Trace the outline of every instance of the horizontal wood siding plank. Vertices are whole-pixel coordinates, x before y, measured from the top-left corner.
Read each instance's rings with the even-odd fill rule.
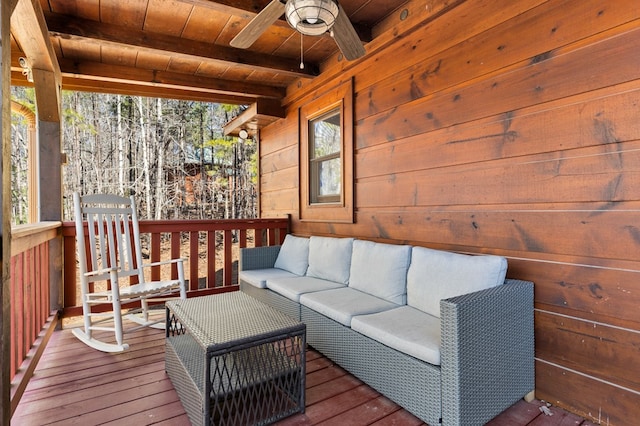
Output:
[[[572,371],[538,360],[535,365],[536,377],[536,397],[544,400],[578,414],[598,424],[608,425],[631,425],[640,417],[639,393],[608,383],[596,380],[588,376]]]
[[[613,382],[640,393],[640,375],[628,373],[640,371],[640,358],[637,353],[640,346],[640,330],[635,330],[613,327],[600,323],[543,311],[536,311],[535,318],[536,357],[605,380]]]
[[[297,146],[293,146],[263,156],[261,162],[261,172],[265,174],[293,167],[297,168],[299,159],[299,155]]]
[[[586,92],[637,79],[637,71],[640,67],[640,58],[632,54],[640,49],[640,29],[636,21],[623,27],[628,30],[620,35],[621,29],[612,30],[608,38],[603,40],[604,34],[598,34],[590,45],[581,40],[580,45],[564,48],[563,52],[551,52],[539,61],[526,61],[521,68],[509,70],[495,76],[479,78],[471,84],[453,88],[398,105],[390,110],[364,118],[356,115],[356,147],[362,148],[497,114]]]
[[[274,191],[280,191],[294,188],[298,188],[298,169],[293,167],[284,168],[274,172],[267,172],[262,175],[261,179],[261,191],[268,193]]]
[[[490,0],[480,0],[471,2],[466,0],[446,13],[446,19],[436,19],[420,27],[421,31],[412,32],[393,46],[353,69],[356,76],[356,92],[360,92],[384,79],[403,77],[403,73],[411,64],[420,63],[453,46],[474,38],[486,31],[504,22],[509,21],[548,0],[524,0],[499,4]],[[478,19],[479,14],[483,15],[483,19]],[[456,21],[456,26],[450,23]]]
[[[356,229],[363,231],[365,237],[411,241],[427,241],[431,243],[452,244],[463,247],[496,248],[509,252],[543,253],[549,255],[582,256],[587,258],[619,259],[637,262],[640,243],[636,229],[626,224],[637,219],[638,211],[626,211],[518,210],[508,208],[504,210],[484,211],[461,207],[458,211],[437,208],[407,212],[378,212],[374,210],[358,213]]]
[[[636,18],[634,10],[622,2],[603,3],[597,0],[570,2],[563,0],[555,0],[544,3],[469,39],[464,39],[444,51],[397,72],[365,89],[361,83],[357,90],[364,92],[357,99],[356,110],[360,119],[393,108],[397,105],[402,104],[497,71],[517,63],[525,64],[548,59],[550,52],[599,32],[624,24]],[[416,58],[404,62],[394,50],[390,53],[389,63],[415,63]],[[572,24],[575,22],[590,22],[589,26]],[[453,14],[463,12],[461,7],[450,12]],[[462,21],[475,19],[475,16],[465,16]],[[434,34],[435,39],[439,39],[439,34]],[[532,38],[536,38],[536,43],[531,43]]]
[[[490,204],[547,203],[560,199],[564,202],[608,202],[640,199],[640,141],[603,145],[569,151],[560,151],[513,159],[487,161],[477,165],[464,164],[443,169],[394,174],[367,179],[358,180],[356,187],[356,205],[363,208],[398,206],[417,206],[465,204]]]
[[[260,137],[261,141],[260,148],[260,153],[261,157],[267,156],[277,151],[290,148],[297,145],[299,131],[298,130],[297,111],[289,112],[289,113],[286,119],[278,120],[261,130]],[[277,135],[276,139],[271,135]]]
[[[640,84],[635,81],[572,97],[569,102],[565,99],[518,110],[397,140],[357,151],[356,158],[359,179],[411,171],[435,169],[455,165],[463,165],[504,158],[510,158],[557,151],[560,146],[564,151],[572,149],[640,139],[640,128],[637,124],[637,107],[640,103]]]

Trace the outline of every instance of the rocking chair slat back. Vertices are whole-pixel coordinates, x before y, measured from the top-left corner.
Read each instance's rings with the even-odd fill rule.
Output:
[[[81,278],[85,331],[74,330],[74,334],[89,345],[104,351],[121,351],[128,347],[122,340],[121,302],[139,302],[142,310],[142,318],[136,317],[131,320],[145,326],[159,323],[149,321],[147,298],[160,296],[167,297],[179,291],[181,298],[187,298],[182,259],[167,261],[178,269],[178,279],[146,282],[143,269],[147,266],[143,262],[139,228],[134,197],[129,198],[108,194],[89,195],[81,197],[77,192],[74,196],[79,267]],[[97,327],[91,318],[97,314],[92,312],[92,307],[100,303],[111,304],[113,313],[106,317],[113,319],[117,344],[109,344],[96,340],[92,334],[92,330],[104,330],[104,327]]]

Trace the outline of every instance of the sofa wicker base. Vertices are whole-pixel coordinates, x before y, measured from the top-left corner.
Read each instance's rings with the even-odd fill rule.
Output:
[[[507,279],[504,285],[451,299],[442,301],[442,366],[434,366],[386,346],[302,305],[292,301],[285,302],[290,312],[300,308],[300,320],[307,325],[307,343],[381,393],[429,424],[462,425],[482,425],[516,402],[534,389],[533,352],[533,319],[531,315],[521,315],[531,309],[533,288],[531,282]],[[243,287],[260,300],[268,304],[277,299],[276,309],[282,303],[279,299],[289,300],[268,289],[259,289],[247,284]]]
[[[303,321],[307,326],[307,343],[367,384],[429,424],[434,425],[441,423],[441,407],[440,368],[424,362],[381,344],[302,305],[301,312]]]

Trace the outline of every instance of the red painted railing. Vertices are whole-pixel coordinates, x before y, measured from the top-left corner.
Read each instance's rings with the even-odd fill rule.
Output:
[[[184,220],[140,221],[140,231],[147,244],[143,243],[143,252],[147,253],[150,262],[181,257],[186,259],[185,274],[189,284],[188,297],[229,291],[237,288],[237,264],[238,248],[280,244],[289,230],[289,217],[280,219],[230,220]],[[64,248],[64,316],[82,315],[79,297],[80,293],[77,273],[75,227],[74,222],[65,222],[62,226],[62,232]],[[178,277],[175,267],[166,270],[157,267],[151,271],[151,279],[158,279],[163,275]]]
[[[57,241],[61,224],[58,221],[19,226],[12,228],[10,269],[11,307],[11,383],[11,403],[13,412],[31,376],[49,338],[57,323],[57,310],[51,308],[50,289],[51,281],[50,270],[55,265],[50,244],[61,244]]]
[[[51,271],[63,271],[64,286],[63,311],[64,316],[81,315],[77,274],[75,227],[74,222],[48,222],[12,228],[10,274],[11,298],[11,406],[13,414],[51,334],[58,324],[58,296],[52,303],[51,296],[60,294],[59,279],[51,275]],[[186,258],[185,272],[189,283],[188,297],[237,290],[237,264],[239,248],[280,244],[289,230],[289,218],[283,219],[140,221],[140,231],[149,242],[147,252],[150,261],[179,257]],[[151,271],[151,278],[158,278],[165,274],[177,277],[177,270],[163,270],[157,268]],[[63,250],[63,264],[59,256]]]

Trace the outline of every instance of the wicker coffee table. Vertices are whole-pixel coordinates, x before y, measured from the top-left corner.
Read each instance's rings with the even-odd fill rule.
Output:
[[[165,360],[167,372],[193,425],[243,425],[268,424],[298,412],[304,412],[306,326],[241,292],[233,292],[216,295],[166,302],[167,323],[166,327]]]

